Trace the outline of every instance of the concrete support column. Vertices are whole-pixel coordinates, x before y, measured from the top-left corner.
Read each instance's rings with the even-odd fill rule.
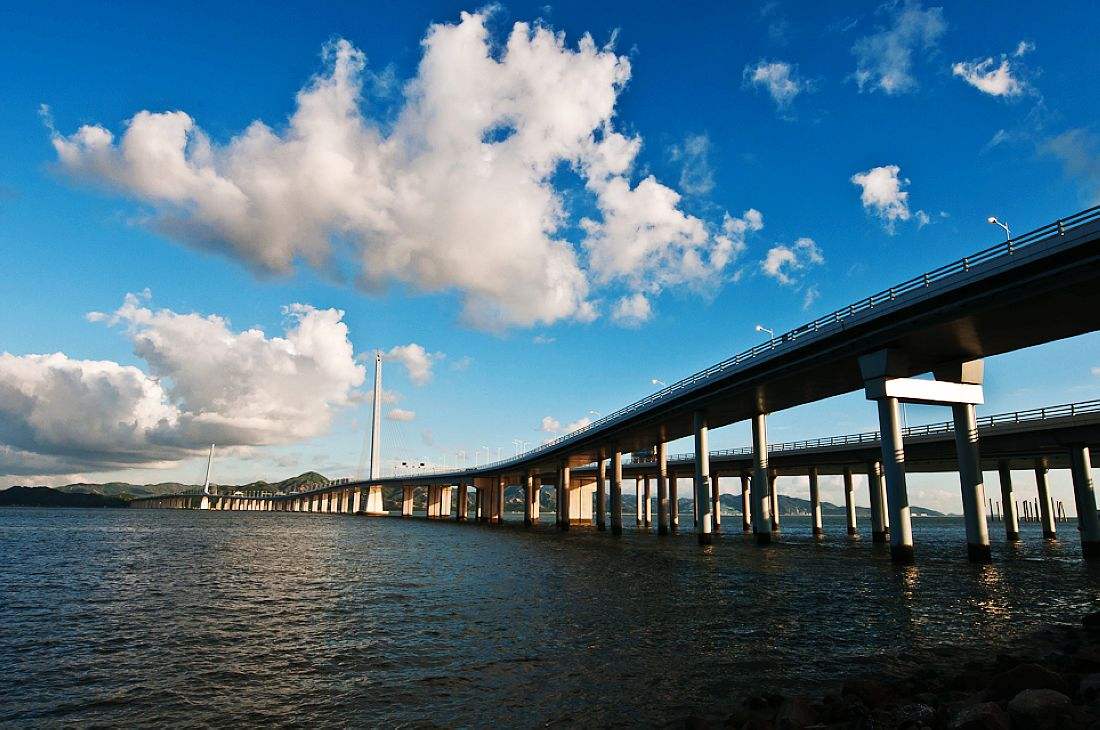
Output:
[[[568,531],[570,527],[570,510],[571,488],[571,474],[569,466],[563,466],[560,471],[561,476],[560,481],[560,488],[561,502],[559,510],[561,515],[561,520],[558,527],[563,531]]]
[[[494,521],[497,525],[503,523],[503,516],[505,509],[505,490],[507,482],[506,477],[502,475],[497,480],[495,484],[495,502]]]
[[[652,506],[651,477],[647,473],[644,478],[643,514],[644,524],[647,529],[651,526],[652,520]]]
[[[811,506],[812,528],[813,537],[821,537],[823,534],[821,510],[819,491],[819,473],[817,467],[810,467],[809,472],[809,489]]]
[[[711,544],[713,540],[713,518],[710,506],[710,476],[708,434],[708,427],[705,414],[701,411],[696,411],[693,415],[694,445],[695,449],[694,499],[696,504],[698,523],[697,527],[699,544],[704,545]]]
[[[781,528],[781,521],[779,497],[777,490],[777,481],[778,475],[776,469],[770,469],[768,474],[769,488],[769,492],[771,507],[771,528],[772,532],[779,532]]]
[[[856,507],[854,497],[853,475],[851,467],[845,467],[843,474],[845,502],[847,522],[847,536],[854,537],[858,536],[858,532],[856,516]]]
[[[605,531],[607,527],[607,508],[606,485],[606,475],[607,459],[603,458],[598,458],[596,468],[597,477],[596,488],[596,523],[598,531]]]
[[[359,514],[363,511],[362,492],[362,488],[355,488],[352,493],[352,503],[351,510],[352,514]]]
[[[1056,530],[1055,517],[1052,513],[1050,496],[1047,481],[1047,462],[1043,459],[1036,459],[1035,464],[1035,471],[1037,491],[1041,507],[1043,538],[1052,540],[1056,538]]]
[[[1016,542],[1020,540],[1018,516],[1016,507],[1009,463],[1007,460],[999,460],[998,465],[999,478],[1002,501],[1002,513],[1006,534],[1006,541],[1011,542]]]
[[[658,535],[665,535],[669,534],[670,509],[667,459],[667,442],[662,438],[657,445],[656,449],[657,465],[657,529]]]
[[[669,531],[672,535],[678,533],[679,527],[679,509],[678,486],[676,474],[670,470],[668,477],[669,505]]]
[[[618,536],[622,534],[623,527],[622,510],[622,452],[616,449],[612,455],[612,470],[610,491],[611,509],[611,526],[613,535]]]
[[[1082,556],[1091,559],[1100,558],[1100,520],[1097,513],[1097,505],[1091,472],[1091,456],[1088,446],[1075,446],[1070,449],[1072,479],[1082,546]]]
[[[884,521],[884,508],[882,504],[881,469],[879,462],[870,462],[867,466],[868,486],[872,524],[872,538],[874,543],[887,543],[887,533]]]
[[[533,527],[533,504],[535,496],[534,493],[534,476],[530,473],[526,476],[525,485],[524,510],[524,526],[528,528]]]
[[[380,485],[372,485],[367,488],[367,499],[365,508],[366,514],[379,515],[387,514],[384,508],[382,488]]]
[[[768,544],[771,540],[770,493],[766,425],[766,415],[761,413],[753,416],[752,423],[753,464],[751,495],[752,499],[751,516],[753,530],[757,544]]]
[[[538,523],[540,521],[541,511],[540,494],[541,496],[541,475],[535,475],[533,479],[533,485],[534,491],[532,507],[532,519],[534,523]]]
[[[479,487],[475,486],[474,504],[475,512],[475,521],[481,522],[484,518],[483,513],[483,490]]]
[[[642,478],[639,476],[635,476],[635,498],[636,526],[640,528],[644,526],[643,488],[642,483]]]
[[[468,492],[466,483],[460,481],[457,487],[456,510],[456,519],[459,521],[467,521],[468,517]]]
[[[711,475],[710,479],[711,483],[711,497],[712,503],[711,507],[712,515],[712,528],[714,533],[721,533],[721,515],[720,492],[720,476],[716,473]]]
[[[901,563],[912,563],[914,555],[910,508],[907,491],[904,446],[898,408],[898,400],[892,396],[877,399],[880,427],[881,449],[886,480],[888,512],[888,521],[884,520],[884,526],[889,526],[892,560]]]
[[[957,455],[958,459],[964,516],[967,533],[967,550],[969,559],[974,562],[990,562],[991,554],[985,510],[986,501],[978,447],[978,435],[974,405],[967,403],[957,403],[952,405]]]
[[[402,512],[402,517],[410,517],[413,515],[414,495],[413,487],[408,486],[403,487]]]
[[[740,474],[741,488],[741,496],[742,528],[743,532],[748,533],[752,531],[750,499],[750,474],[743,472]]]

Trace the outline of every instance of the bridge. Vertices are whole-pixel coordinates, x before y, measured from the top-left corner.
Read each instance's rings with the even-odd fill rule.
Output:
[[[621,535],[623,474],[648,470],[656,480],[659,535],[676,530],[675,494],[682,468],[690,467],[699,543],[709,544],[719,524],[714,508],[714,479],[730,460],[740,475],[748,470],[750,527],[758,543],[769,543],[773,537],[774,476],[781,469],[804,469],[812,480],[858,452],[857,464],[872,463],[873,481],[884,486],[870,489],[874,538],[889,541],[894,561],[912,562],[914,551],[906,472],[935,440],[954,445],[952,468],[959,473],[969,559],[988,562],[990,550],[982,469],[991,462],[984,443],[1003,423],[980,428],[974,407],[983,402],[984,358],[1100,330],[1100,210],[1099,206],[1077,213],[859,300],[688,377],[592,423],[516,457],[468,469],[369,479],[301,496],[262,498],[265,509],[293,500],[336,497],[343,511],[382,514],[382,486],[405,487],[404,512],[411,511],[413,487],[429,488],[428,516],[440,517],[452,487],[476,488],[478,513],[493,523],[501,520],[505,484],[525,486],[528,520],[537,508],[533,498],[536,483],[546,478],[557,486],[558,526],[565,531],[581,517],[582,491],[595,485],[595,523]],[[872,441],[775,450],[767,442],[767,414],[859,389],[876,404],[881,429]],[[996,461],[1011,470],[1019,457],[1070,465],[1084,556],[1100,558],[1100,525],[1090,471],[1090,430],[1063,430],[1056,447],[1038,456],[1007,451]],[[949,406],[953,420],[937,434],[919,434],[901,427],[898,405],[908,402]],[[707,447],[709,430],[744,420],[752,423],[752,447],[739,454],[712,454]],[[692,435],[696,449],[690,459],[669,459],[667,443]],[[636,451],[653,453],[646,465],[623,458]],[[134,506],[152,506],[159,499],[189,499],[184,495],[136,500]],[[1036,422],[1026,419],[1016,426],[1027,432]]]

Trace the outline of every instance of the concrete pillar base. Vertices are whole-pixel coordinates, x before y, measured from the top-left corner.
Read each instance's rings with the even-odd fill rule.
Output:
[[[1021,538],[1019,532],[1006,532],[1006,540],[1009,542],[1019,542]]]
[[[987,545],[968,543],[967,547],[968,561],[975,563],[988,563],[992,562],[991,551],[991,547]],[[1096,545],[1100,549],[1100,542]],[[1100,557],[1100,551],[1096,554]]]
[[[879,544],[883,544],[888,542],[888,532],[883,531],[879,532],[873,532],[872,537],[873,543]]]
[[[698,535],[698,543],[701,545],[709,545],[713,544],[713,533],[699,532]]]
[[[614,526],[613,524],[611,531],[613,536],[621,536],[623,531],[621,526]]]
[[[1047,540],[1057,540],[1056,532],[1043,532],[1043,538]]]
[[[847,533],[849,537],[858,537],[859,535],[858,528],[847,527]]]
[[[1096,541],[1082,541],[1082,556],[1089,559],[1096,559],[1100,558],[1100,542]]]
[[[600,531],[606,531],[607,528],[605,523],[602,522],[597,524],[597,530]]]
[[[533,527],[533,521],[530,517],[525,517],[524,522],[524,527],[529,528]]]
[[[667,525],[659,522],[658,527],[658,536],[667,536],[669,533],[669,529]]]
[[[891,545],[891,559],[893,563],[906,565],[913,564],[915,560],[914,547],[910,545]]]
[[[813,537],[821,537],[825,534],[823,528],[819,527],[813,527]]]
[[[769,545],[772,541],[772,537],[771,533],[767,532],[760,532],[755,534],[755,538],[756,544],[761,545]]]

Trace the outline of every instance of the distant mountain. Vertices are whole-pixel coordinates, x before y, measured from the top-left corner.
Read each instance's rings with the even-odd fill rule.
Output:
[[[101,495],[110,497],[119,496],[126,498],[157,496],[190,491],[198,491],[202,489],[202,485],[167,482],[140,485],[120,482],[99,483],[76,483],[58,487],[54,491],[71,494]],[[271,483],[262,480],[242,485],[216,485],[215,489],[224,494],[237,491],[246,492],[265,492],[296,491],[300,485],[327,485],[330,480],[315,471],[309,471],[297,476]]]
[[[47,487],[33,487],[13,486],[0,492],[0,506],[51,507],[128,507],[128,499],[117,496],[108,496],[78,492],[65,492]]]

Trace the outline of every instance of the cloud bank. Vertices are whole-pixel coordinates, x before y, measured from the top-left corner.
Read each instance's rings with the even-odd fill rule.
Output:
[[[185,111],[137,111],[118,140],[102,125],[84,125],[69,136],[54,132],[52,139],[61,166],[75,176],[113,187],[153,208],[152,225],[170,237],[235,258],[261,273],[289,273],[299,264],[337,271],[346,251],[362,287],[373,291],[395,281],[425,292],[457,291],[466,322],[485,329],[590,320],[597,316],[596,286],[616,297],[653,296],[669,285],[705,285],[719,279],[733,252],[728,233],[680,209],[680,194],[648,174],[635,182],[632,173],[643,139],[615,131],[616,101],[631,75],[630,61],[584,35],[574,48],[549,28],[516,22],[503,44],[489,36],[485,13],[463,13],[458,23],[430,26],[417,72],[404,88],[403,102],[392,123],[382,123],[363,112],[366,56],[345,39],[324,48],[325,69],[297,94],[296,107],[282,130],[256,120],[224,145],[212,140]],[[568,208],[559,170],[572,170],[592,204],[581,221]],[[580,227],[579,241],[568,240],[565,232]]]
[[[0,353],[0,475],[49,475],[167,464],[195,455],[212,442],[227,447],[285,444],[325,433],[336,411],[353,403],[366,372],[356,361],[342,311],[294,304],[285,308],[286,323],[284,337],[269,337],[257,328],[234,332],[224,318],[150,309],[139,296],[132,295],[112,314],[91,313],[88,319],[118,327],[132,341],[135,355],[146,363],[146,370],[113,362],[71,359],[63,353],[21,355]]]

